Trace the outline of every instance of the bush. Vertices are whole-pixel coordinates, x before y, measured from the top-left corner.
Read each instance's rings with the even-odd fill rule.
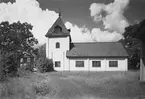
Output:
[[[2,51],[4,52],[1,51],[0,56],[0,64],[1,62],[0,67],[0,81],[3,81],[7,79],[7,76],[9,76],[13,77],[17,75],[17,73],[19,66],[18,57],[17,59],[18,55],[19,54],[6,52]]]
[[[0,55],[0,64],[1,62],[0,67],[0,81],[4,81],[5,80],[7,76],[12,76],[16,75],[17,69],[17,65],[18,67],[17,62],[16,55],[7,53],[5,52],[1,52]]]
[[[19,69],[19,64],[17,60],[18,60],[17,57],[17,56],[18,55],[14,54],[8,57],[7,58],[5,66],[5,70],[7,74],[7,75],[12,76],[16,76],[17,75],[18,67]]]
[[[54,70],[53,66],[53,62],[52,59],[49,59],[44,57],[40,57],[36,62],[36,66],[39,71],[39,72],[44,73],[45,72],[49,72]]]
[[[4,64],[5,64],[4,59],[5,61],[4,55],[2,51],[0,51],[0,81],[3,82],[5,80],[6,76]]]

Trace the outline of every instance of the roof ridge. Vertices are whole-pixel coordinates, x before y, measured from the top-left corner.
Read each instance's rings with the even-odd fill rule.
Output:
[[[90,44],[103,43],[121,43],[119,42],[71,42],[74,44]]]

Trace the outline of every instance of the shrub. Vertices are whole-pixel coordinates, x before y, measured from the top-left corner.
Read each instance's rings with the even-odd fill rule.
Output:
[[[40,57],[36,62],[36,66],[40,73],[41,72],[42,73],[51,71],[55,70],[53,68],[53,63],[52,59],[49,59],[44,57]]]
[[[0,81],[4,81],[5,80],[7,76],[16,76],[17,72],[18,65],[17,56],[17,55],[13,53],[12,55],[12,53],[2,52],[0,54],[0,64],[1,62],[0,67]]]
[[[18,70],[19,64],[17,60],[18,60],[17,57],[17,55],[16,54],[12,54],[14,55],[9,55],[11,56],[7,57],[5,65],[4,63],[5,67],[5,72],[8,74],[6,75],[12,76],[16,76]]]

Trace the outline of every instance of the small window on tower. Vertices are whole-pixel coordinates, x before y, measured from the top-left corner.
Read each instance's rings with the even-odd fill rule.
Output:
[[[58,33],[62,32],[62,28],[58,25],[54,28],[54,32],[57,33]]]
[[[58,41],[56,44],[56,48],[60,48],[60,43]]]

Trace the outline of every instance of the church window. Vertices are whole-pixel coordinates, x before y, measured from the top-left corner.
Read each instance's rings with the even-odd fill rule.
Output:
[[[101,61],[92,61],[92,67],[101,67]]]
[[[76,67],[84,67],[84,61],[76,61]]]
[[[60,67],[61,66],[61,62],[59,61],[55,61],[55,67]]]
[[[118,67],[118,61],[109,61],[109,67]]]
[[[56,44],[56,48],[60,48],[60,43],[58,41]]]

